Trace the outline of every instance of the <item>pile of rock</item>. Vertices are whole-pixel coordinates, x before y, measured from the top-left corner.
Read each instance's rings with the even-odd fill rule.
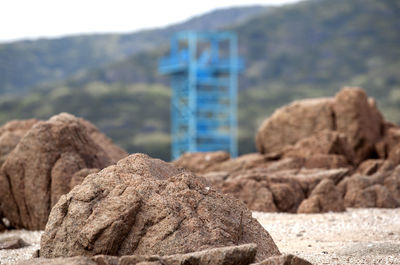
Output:
[[[175,165],[186,168],[206,178],[211,185],[225,193],[231,194],[245,202],[250,209],[254,211],[311,213],[333,211],[343,211],[347,207],[400,207],[400,128],[384,120],[373,99],[369,98],[362,89],[348,87],[339,92],[334,98],[327,98],[296,101],[279,109],[261,125],[256,136],[256,145],[259,153],[249,154],[233,159],[223,152],[209,153],[186,154],[174,162]]]
[[[88,175],[81,184],[77,185],[68,193],[62,196],[52,209],[44,232],[41,239],[39,257],[19,264],[143,264],[161,265],[194,264],[202,265],[217,264],[278,264],[309,265],[307,261],[291,255],[282,255],[267,231],[260,225],[243,203],[229,195],[224,195],[209,187],[205,179],[160,160],[151,158],[143,154],[133,154],[96,173]]]
[[[166,162],[140,154],[128,155],[87,121],[65,113],[53,117],[47,121],[28,120],[11,122],[0,128],[1,165],[0,170],[0,220],[6,220],[7,226],[0,221],[0,230],[9,227],[37,230],[44,229],[37,257],[19,264],[154,264],[195,264],[199,265],[214,264],[278,264],[309,265],[306,261],[291,255],[282,255],[267,231],[259,224],[245,204],[230,195],[225,195],[211,187],[206,179]],[[26,246],[19,238],[8,238],[0,243],[1,248],[8,249]],[[223,152],[212,154],[205,159],[211,165],[230,158]],[[211,170],[205,165],[198,170]]]

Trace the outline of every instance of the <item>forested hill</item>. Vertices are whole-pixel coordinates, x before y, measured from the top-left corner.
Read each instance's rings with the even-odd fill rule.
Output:
[[[206,14],[200,15],[182,23],[158,29],[142,31],[129,34],[108,34],[73,36],[55,39],[42,39],[31,41],[23,41],[0,44],[0,94],[23,92],[40,83],[59,80],[83,70],[122,59],[128,56],[166,44],[173,32],[181,30],[212,30],[240,23],[255,15],[266,11],[266,7],[260,6],[249,6],[216,10]]]
[[[295,4],[271,9],[264,13],[234,26],[225,27],[238,33],[240,42],[240,53],[244,57],[247,67],[240,80],[239,109],[239,148],[241,153],[254,151],[254,137],[257,127],[274,109],[295,99],[322,96],[332,96],[344,85],[360,86],[366,89],[369,95],[378,99],[378,106],[389,120],[400,123],[400,2],[396,0],[309,0]],[[49,84],[42,86],[25,98],[0,99],[0,123],[12,118],[31,117],[45,118],[52,114],[62,111],[67,111],[91,120],[118,143],[130,152],[145,152],[165,159],[169,159],[169,90],[165,88],[166,80],[157,75],[157,60],[167,47],[166,42],[156,48],[139,52],[118,62],[84,71],[56,84]]]

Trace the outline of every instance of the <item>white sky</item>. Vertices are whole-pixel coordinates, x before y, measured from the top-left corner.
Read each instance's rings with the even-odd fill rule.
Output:
[[[129,32],[141,29],[159,27],[182,21],[217,8],[257,4],[276,5],[296,2],[300,0],[266,0],[262,1],[250,0],[202,0],[198,1],[166,0],[95,0],[0,0],[0,41],[8,41],[31,38],[46,37],[55,37],[72,34],[110,32]]]

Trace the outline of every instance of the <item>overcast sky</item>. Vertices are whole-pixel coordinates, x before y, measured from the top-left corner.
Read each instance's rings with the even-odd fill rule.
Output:
[[[56,37],[66,35],[86,33],[119,32],[129,32],[144,29],[164,26],[185,20],[199,14],[207,12],[217,8],[258,4],[271,5],[278,5],[296,2],[300,0],[266,0],[262,1],[242,0],[204,0],[196,1],[162,0],[156,1],[150,0],[39,0],[0,0],[0,41],[7,41],[45,37]]]

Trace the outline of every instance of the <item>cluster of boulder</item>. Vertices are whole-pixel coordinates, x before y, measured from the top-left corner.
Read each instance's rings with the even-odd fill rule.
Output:
[[[0,229],[21,228],[33,230],[43,230],[38,257],[20,264],[139,264],[143,265],[208,264],[255,264],[264,265],[275,264],[308,265],[307,261],[291,255],[282,255],[269,234],[252,216],[251,211],[309,213],[343,211],[348,207],[400,207],[400,128],[384,120],[373,101],[360,88],[345,88],[333,98],[297,101],[278,110],[257,131],[256,144],[259,152],[231,159],[226,152],[187,153],[171,164],[142,154],[129,155],[88,122],[65,113],[57,115],[46,121],[30,120],[9,122],[0,128]],[[13,247],[22,242],[11,240],[4,246]]]
[[[0,128],[1,163],[0,172],[0,220],[7,220],[0,225],[3,229],[22,228],[33,230],[44,230],[37,257],[20,264],[167,264],[175,264],[279,264],[306,265],[311,263],[291,255],[282,255],[270,235],[258,222],[244,203],[228,194],[223,194],[212,187],[206,179],[189,171],[143,154],[129,155],[114,144],[91,124],[84,120],[64,113],[43,121],[31,120],[10,122]],[[18,238],[2,243],[7,248],[15,248]]]
[[[245,155],[232,159],[225,152],[197,153],[187,153],[172,163],[178,166],[186,168],[207,179],[213,187],[225,193],[231,194],[245,202],[248,208],[255,211],[273,212],[312,213],[335,211],[343,211],[348,207],[378,207],[391,208],[400,207],[400,127],[384,120],[373,99],[367,97],[366,93],[360,88],[348,87],[343,89],[333,98],[299,100],[279,109],[261,125],[256,136],[256,145],[259,152]]]

